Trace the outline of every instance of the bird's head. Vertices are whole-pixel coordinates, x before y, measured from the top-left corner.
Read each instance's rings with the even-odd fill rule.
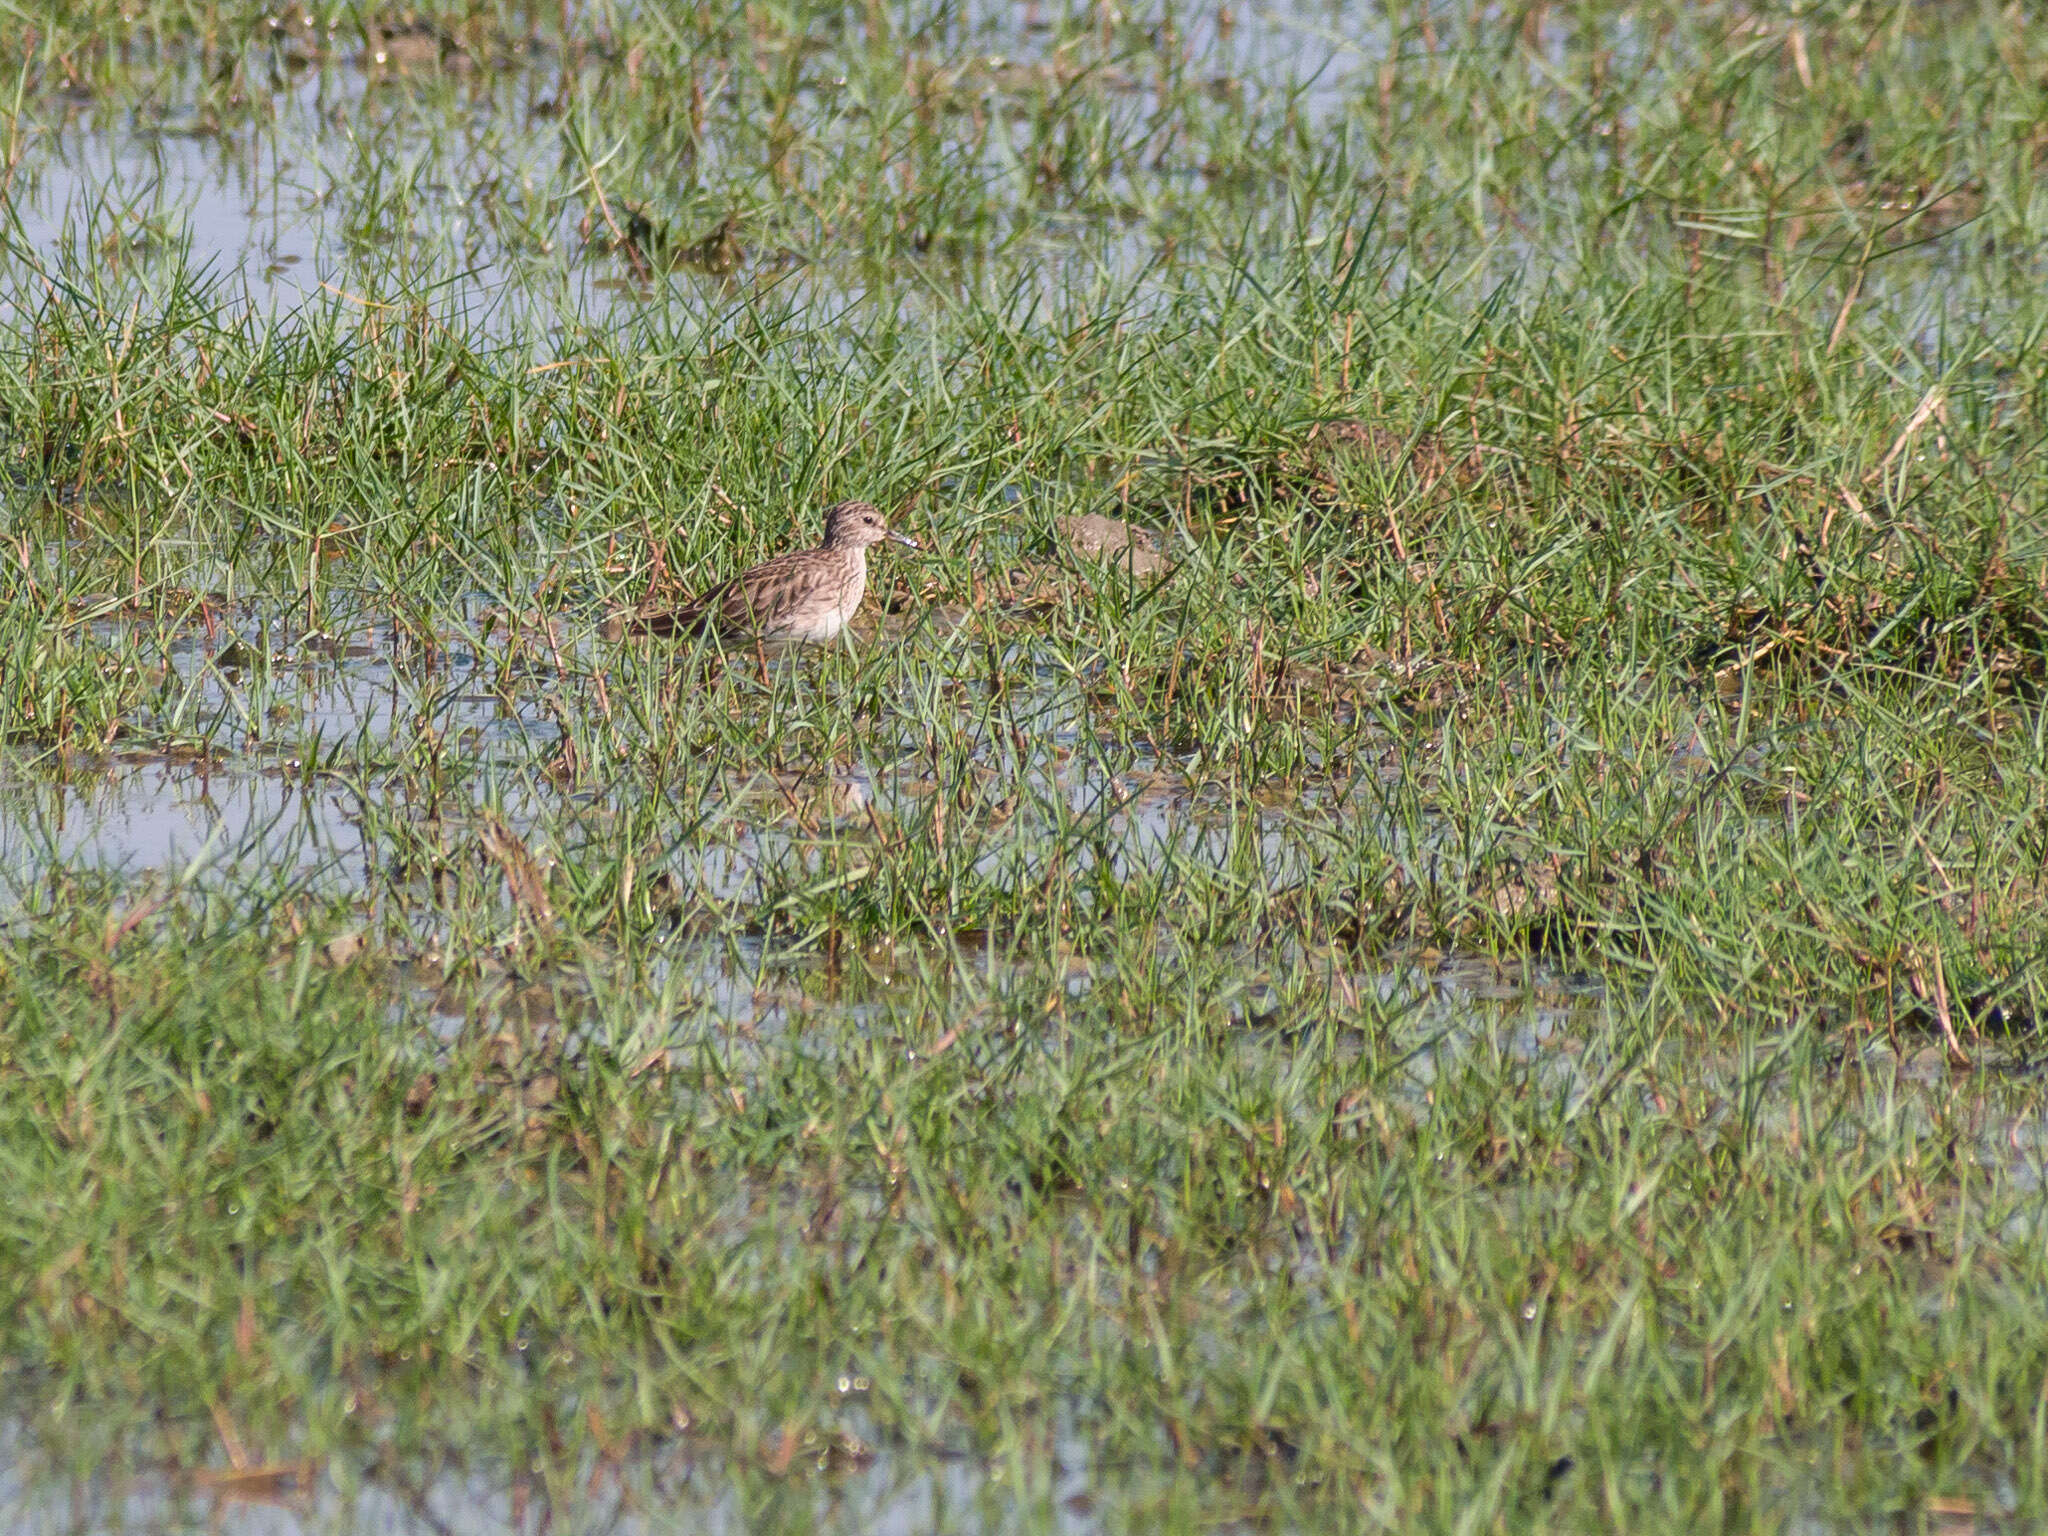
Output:
[[[824,544],[828,547],[862,549],[887,539],[914,549],[918,547],[916,541],[906,534],[891,530],[881,512],[872,504],[860,501],[845,501],[832,506],[825,514]]]

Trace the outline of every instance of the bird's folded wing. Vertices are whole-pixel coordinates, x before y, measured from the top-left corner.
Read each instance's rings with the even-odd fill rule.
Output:
[[[684,604],[668,608],[651,608],[644,603],[638,609],[615,613],[607,623],[607,631],[657,638],[669,638],[697,633],[712,625],[729,634],[751,631],[769,624],[783,605],[787,589],[799,572],[800,561],[785,554],[710,588]]]
[[[614,615],[614,625],[623,633],[655,638],[672,638],[696,634],[712,627],[729,634],[758,628],[772,610],[772,594],[753,591],[737,579],[732,579],[679,606],[663,608],[643,608]]]

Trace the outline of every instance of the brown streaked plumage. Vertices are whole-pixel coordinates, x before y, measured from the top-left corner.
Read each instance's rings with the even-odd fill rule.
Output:
[[[889,529],[881,512],[869,502],[845,501],[826,509],[823,540],[817,547],[784,553],[723,582],[676,609],[642,618],[639,626],[647,633],[668,637],[714,630],[721,638],[824,642],[835,639],[860,606],[866,583],[866,550],[886,539],[917,549],[916,540]]]

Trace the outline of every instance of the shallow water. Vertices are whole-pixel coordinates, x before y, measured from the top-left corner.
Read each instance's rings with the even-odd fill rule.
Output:
[[[876,1456],[857,1443],[854,1457],[819,1446],[800,1447],[781,1476],[736,1477],[716,1459],[696,1459],[683,1438],[614,1467],[591,1466],[565,1501],[551,1502],[545,1489],[498,1472],[383,1468],[376,1464],[304,1464],[271,1481],[251,1476],[238,1485],[223,1465],[195,1475],[140,1469],[66,1477],[43,1465],[18,1432],[0,1436],[0,1520],[21,1536],[96,1536],[121,1532],[207,1532],[222,1536],[439,1536],[605,1532],[627,1536],[684,1529],[715,1534],[796,1528],[861,1536],[937,1536],[950,1532],[1025,1532],[1072,1536],[1129,1528],[1157,1492],[1139,1482],[1120,1494],[1118,1480],[1090,1469],[1087,1442],[1071,1437],[1056,1449],[1061,1470],[1047,1486],[1016,1494],[1003,1468],[971,1460]]]
[[[1420,52],[1450,58],[1464,8],[1432,3],[1392,17],[1312,0],[1176,9],[1144,35],[1102,44],[1110,61],[1075,64],[1072,16],[1042,4],[952,7],[895,47],[894,66],[981,135],[942,134],[976,200],[972,233],[884,259],[826,240],[800,249],[740,226],[729,252],[720,231],[763,196],[748,144],[728,141],[717,107],[739,84],[713,70],[710,119],[688,172],[649,200],[648,257],[623,257],[607,227],[640,232],[639,212],[596,199],[606,168],[644,136],[666,134],[676,82],[643,82],[600,25],[580,18],[573,49],[544,25],[524,31],[477,23],[437,42],[374,15],[279,8],[253,36],[138,58],[135,95],[50,90],[29,99],[8,198],[15,231],[0,249],[0,323],[18,323],[50,296],[41,274],[164,276],[179,268],[212,284],[217,307],[288,325],[297,312],[337,304],[366,316],[418,302],[480,335],[570,352],[578,327],[616,325],[624,312],[721,308],[737,293],[776,290],[782,303],[919,307],[926,284],[969,283],[993,253],[1041,287],[1131,281],[1184,256],[1205,202],[1285,217],[1285,188],[1247,185],[1244,171],[1166,152],[1091,173],[1070,207],[1041,197],[1032,166],[1045,99],[1084,101],[1114,123],[1113,140],[1147,140],[1160,117],[1200,110],[1224,121],[1298,121],[1305,135],[1339,136],[1380,99],[1387,71]],[[1628,15],[1575,29],[1539,10],[1515,50],[1488,54],[1486,67],[1523,71],[1554,131],[1584,129],[1579,95],[1555,84],[1593,54],[1656,81]],[[1533,280],[1581,260],[1517,210],[1482,154],[1441,170],[1450,185],[1468,179],[1489,252],[1472,270],[1486,281]],[[821,155],[865,153],[864,44],[847,36],[808,40],[823,62],[803,75],[793,99]],[[1397,284],[1415,268],[1401,236],[1409,207],[1426,195],[1356,148],[1348,165],[1363,203],[1332,204],[1296,233],[1307,251],[1349,238],[1365,215],[1393,240],[1388,275]],[[1934,250],[1872,270],[1866,303],[1900,302],[1933,326],[1943,254]],[[1691,215],[1735,223],[1732,240],[1755,243],[1763,226],[1753,209]],[[1543,195],[1562,208],[1582,194],[1562,161]],[[1590,124],[1590,139],[1636,131],[1633,106],[1617,106],[1615,121]],[[208,77],[232,63],[233,89]],[[823,202],[832,188],[793,189]]]
[[[587,684],[589,657],[572,646],[564,675],[490,679],[460,643],[424,659],[407,651],[392,625],[372,621],[339,638],[248,624],[251,633],[282,636],[271,645],[182,629],[169,638],[133,631],[135,664],[158,671],[153,702],[134,718],[136,731],[169,747],[53,759],[28,747],[0,747],[0,890],[24,891],[59,865],[114,874],[227,872],[244,865],[297,872],[307,889],[347,895],[371,888],[388,853],[364,827],[365,816],[464,818],[493,812],[524,833],[560,819],[574,803],[603,813],[605,786],[544,788],[562,736],[551,702]],[[1011,806],[1000,848],[983,856],[986,867],[1047,842],[1060,826],[1092,825],[1098,834],[1074,854],[1083,869],[1105,857],[1120,879],[1178,856],[1217,861],[1230,851],[1227,805],[1166,762],[1115,768],[1090,747],[1087,706],[1074,684],[1043,674],[1006,712],[1031,743],[1027,759],[990,767]],[[843,763],[793,771],[728,773],[710,798],[716,835],[679,849],[670,869],[689,888],[721,900],[744,899],[762,868],[805,859],[817,839],[895,819],[935,791],[914,753],[899,762]],[[1341,808],[1302,797],[1272,806],[1261,818],[1261,862],[1282,879],[1306,856],[1288,832],[1293,821],[1326,822]],[[430,808],[404,756],[429,734],[458,760],[451,803]],[[778,671],[801,682],[808,661],[800,654],[778,659]],[[122,627],[99,623],[94,631],[119,647]]]
[[[639,270],[590,238],[589,137],[611,126],[605,109],[645,89],[598,45],[567,53],[543,31],[449,35],[445,49],[374,18],[284,7],[237,47],[245,87],[227,95],[211,89],[197,51],[152,56],[137,72],[149,85],[134,102],[73,91],[33,100],[10,200],[18,238],[0,250],[0,270],[20,279],[45,266],[167,268],[174,260],[218,285],[215,300],[277,320],[330,300],[365,308],[422,297],[486,335],[508,337],[603,320],[617,306],[725,292],[735,277],[722,260]],[[1282,100],[1323,113],[1335,111],[1364,61],[1385,50],[1384,32],[1310,0],[1218,27],[1216,12],[1201,7],[1180,18],[1170,42],[1188,76],[1241,103]],[[954,14],[905,57],[942,91],[974,107],[1059,87],[1068,75],[1046,7],[976,5]],[[1133,274],[1157,257],[1142,224],[1027,210],[1028,185],[1002,113],[977,172],[992,189],[1018,183],[997,201],[1043,265]],[[747,174],[717,137],[716,120],[701,151],[699,204],[657,234],[690,249],[716,233],[725,205],[746,200]],[[1085,82],[1133,124],[1161,111],[1161,78],[1148,48]],[[737,275],[835,302],[869,289],[862,275],[788,264],[770,252],[746,254]],[[1136,209],[1198,189],[1199,175],[1162,167],[1154,185],[1111,182],[1100,193]],[[829,73],[811,78],[797,94],[802,109],[829,126],[848,82]],[[0,283],[0,322],[43,299],[40,283]]]

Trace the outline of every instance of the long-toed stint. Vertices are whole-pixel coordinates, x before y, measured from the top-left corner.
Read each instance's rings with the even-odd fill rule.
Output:
[[[914,538],[888,528],[883,514],[871,503],[854,500],[835,504],[825,512],[823,538],[818,547],[784,553],[721,583],[678,608],[643,617],[637,626],[645,633],[664,637],[714,631],[723,640],[830,642],[838,637],[861,603],[867,578],[866,551],[886,539],[917,549]]]

